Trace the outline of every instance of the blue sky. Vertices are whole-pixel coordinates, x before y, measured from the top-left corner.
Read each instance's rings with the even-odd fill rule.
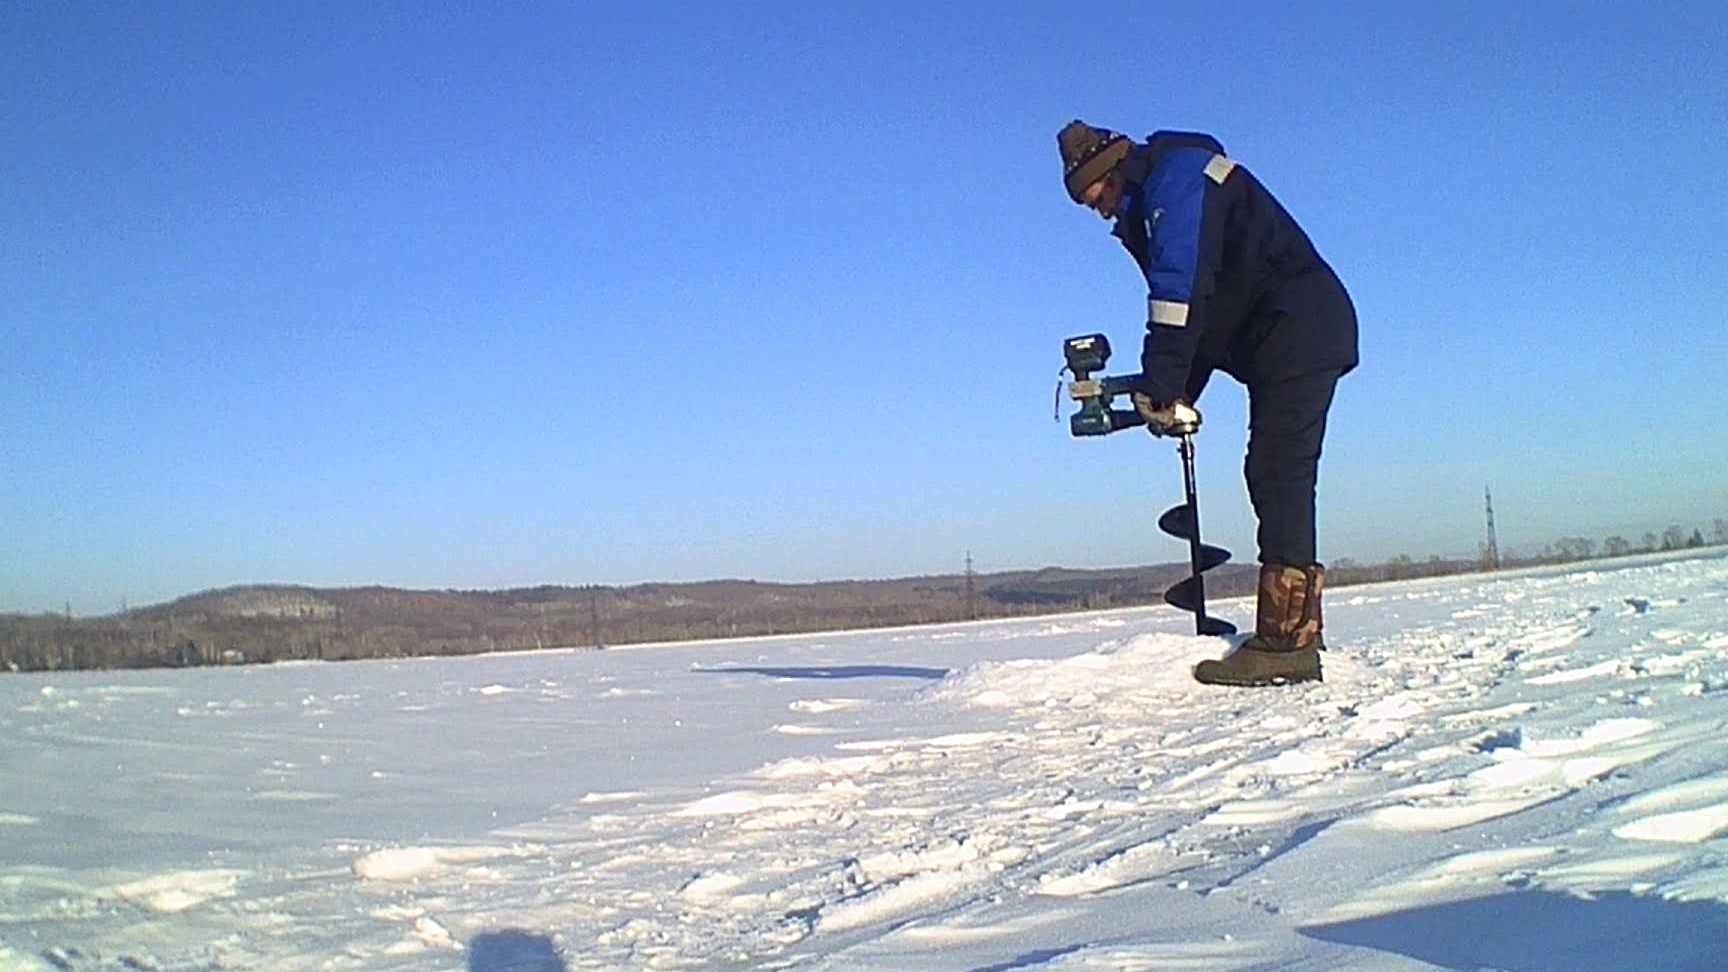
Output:
[[[1101,222],[1064,196],[1053,134],[1073,116],[1140,135],[1162,127],[1211,131],[1291,208],[1353,292],[1362,322],[1363,365],[1341,384],[1321,473],[1323,558],[1473,553],[1482,535],[1482,487],[1493,485],[1502,546],[1533,549],[1563,536],[1628,535],[1728,517],[1728,27],[1713,5],[1439,4],[1232,5],[1082,22],[1071,5],[714,4],[695,19],[651,4],[306,3],[21,3],[0,14],[0,544],[0,610],[102,612],[241,582],[476,588],[732,577],[795,580],[958,572],[969,550],[979,570],[1150,563],[1185,555],[1153,522],[1181,493],[1175,450],[1138,432],[1077,441],[1051,415],[1063,337],[1105,330],[1133,369],[1144,286]],[[1253,525],[1241,479],[1245,393],[1221,375],[1201,400],[1200,479],[1207,537],[1253,560]]]

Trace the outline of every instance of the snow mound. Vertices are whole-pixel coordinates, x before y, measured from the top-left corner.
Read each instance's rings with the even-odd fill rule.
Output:
[[[163,914],[175,914],[198,906],[214,899],[232,896],[236,890],[236,884],[248,872],[223,869],[181,871],[151,876],[115,885],[110,890],[116,896],[146,909]]]
[[[357,859],[352,866],[353,873],[364,880],[386,882],[410,882],[436,876],[453,867],[514,858],[528,858],[543,853],[543,849],[528,845],[515,845],[507,847],[485,846],[415,846],[388,848],[371,852]]]

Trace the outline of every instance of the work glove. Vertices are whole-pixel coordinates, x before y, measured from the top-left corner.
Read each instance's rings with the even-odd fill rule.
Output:
[[[1130,396],[1140,416],[1145,419],[1149,431],[1156,436],[1176,437],[1197,432],[1201,423],[1201,414],[1192,406],[1180,398],[1167,405],[1156,404],[1147,394],[1136,392]]]

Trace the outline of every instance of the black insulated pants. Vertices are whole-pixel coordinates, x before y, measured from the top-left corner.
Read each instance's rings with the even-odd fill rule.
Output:
[[[1249,433],[1245,470],[1248,491],[1258,522],[1259,562],[1305,568],[1316,563],[1316,492],[1319,462],[1328,414],[1341,371],[1325,369],[1289,378],[1249,384]]]

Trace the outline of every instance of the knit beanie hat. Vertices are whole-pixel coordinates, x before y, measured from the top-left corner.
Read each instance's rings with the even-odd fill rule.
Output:
[[[1126,136],[1110,130],[1093,127],[1077,119],[1064,126],[1058,134],[1058,143],[1064,169],[1064,182],[1070,196],[1077,203],[1084,203],[1083,193],[1086,188],[1109,172],[1129,154],[1133,143]]]

